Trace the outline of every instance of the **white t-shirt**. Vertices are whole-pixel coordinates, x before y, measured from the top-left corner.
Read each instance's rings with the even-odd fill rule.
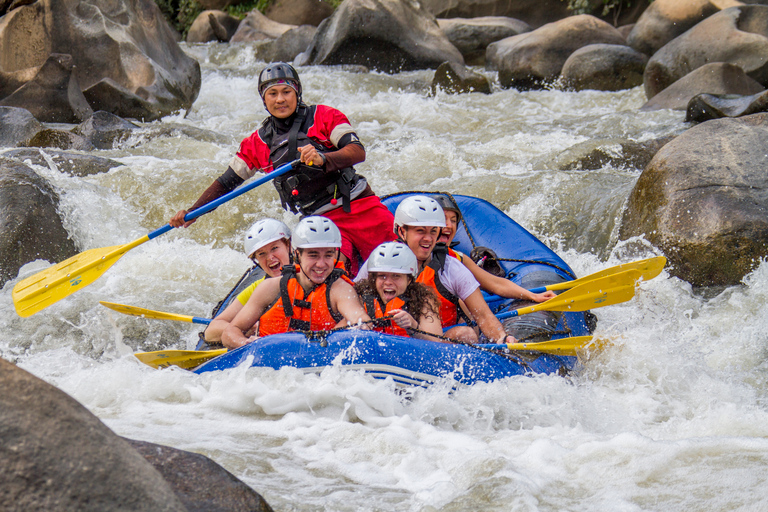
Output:
[[[445,265],[439,273],[439,279],[447,290],[461,299],[464,300],[476,290],[480,287],[479,283],[472,274],[460,261],[453,257],[447,256],[445,261]],[[354,281],[359,282],[368,278],[367,260],[361,268]]]

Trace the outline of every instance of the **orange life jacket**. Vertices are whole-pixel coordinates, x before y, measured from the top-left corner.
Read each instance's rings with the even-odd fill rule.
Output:
[[[440,302],[441,325],[445,327],[456,325],[460,316],[463,320],[468,320],[459,304],[459,298],[446,289],[439,279],[439,272],[445,264],[445,258],[449,255],[458,259],[460,258],[456,252],[448,248],[442,243],[438,243],[432,253],[432,257],[430,261],[418,275],[416,281],[431,287],[437,294]]]
[[[381,319],[391,314],[391,311],[395,309],[403,309],[405,302],[399,297],[395,297],[387,303],[382,311],[383,304],[378,294],[374,292],[373,294],[368,294],[361,296],[367,313],[373,319]],[[390,319],[375,321],[373,330],[384,333],[402,336],[409,336],[406,330],[398,325]]]
[[[261,316],[259,320],[259,336],[263,336],[297,330],[306,331],[315,331],[332,329],[343,318],[342,314],[332,312],[330,305],[330,291],[334,282],[344,275],[343,270],[336,268],[322,284],[315,286],[307,295],[295,275],[301,270],[298,265],[285,265],[283,269],[283,275],[280,282],[280,295],[270,307]]]

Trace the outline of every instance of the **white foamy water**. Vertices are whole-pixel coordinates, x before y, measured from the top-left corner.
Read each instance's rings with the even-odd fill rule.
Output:
[[[614,339],[614,345],[589,360],[571,377],[520,377],[451,391],[446,385],[400,393],[392,383],[337,369],[310,376],[295,370],[237,369],[198,376],[178,369],[157,371],[143,365],[130,355],[137,351],[195,347],[199,326],[119,315],[97,304],[102,300],[205,318],[249,264],[241,250],[241,236],[255,219],[272,215],[295,227],[298,218],[281,210],[274,189],[267,184],[207,214],[189,229],[171,232],[130,251],[95,283],[27,319],[16,316],[11,299],[12,280],[2,290],[0,355],[69,393],[121,435],[205,454],[260,492],[276,510],[315,511],[667,511],[763,511],[768,504],[768,412],[766,407],[768,344],[768,265],[763,263],[739,285],[718,290],[696,290],[665,272],[642,287],[629,303],[593,310],[599,319],[597,334]],[[616,93],[496,90],[493,95],[427,95],[432,73],[360,74],[333,68],[300,68],[307,102],[333,105],[348,115],[369,152],[366,162],[357,167],[380,195],[406,190],[440,190],[483,197],[498,206],[563,256],[579,276],[658,253],[644,239],[617,242],[616,232],[624,202],[641,171],[608,167],[595,171],[558,171],[549,163],[573,145],[599,138],[648,140],[684,131],[683,112],[637,112],[645,100],[641,88]],[[255,90],[259,66],[248,46],[204,45],[187,49],[204,64],[203,87],[192,111],[147,126],[147,132],[161,124],[199,128],[212,136],[195,138],[179,130],[166,136],[136,137],[123,148],[95,153],[126,164],[101,175],[75,178],[52,169],[38,169],[59,190],[65,225],[82,250],[128,243],[163,225],[176,210],[189,206],[226,166],[241,138],[257,128],[265,113]],[[48,262],[32,262],[22,269],[20,279],[49,267]]]

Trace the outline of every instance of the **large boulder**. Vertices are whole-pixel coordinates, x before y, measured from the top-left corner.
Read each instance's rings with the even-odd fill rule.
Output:
[[[432,95],[436,93],[438,89],[451,94],[477,92],[488,94],[491,93],[490,81],[484,76],[468,69],[464,66],[460,64],[452,62],[445,62],[439,66],[435,73],[431,86]]]
[[[700,94],[691,99],[687,108],[685,121],[700,123],[708,120],[726,117],[739,117],[762,112],[768,112],[768,90],[750,96],[724,95]]]
[[[280,23],[292,25],[312,25],[316,27],[325,19],[329,17],[333,14],[334,8],[327,0],[275,0],[268,5],[264,14],[270,19]]]
[[[630,195],[619,233],[621,240],[640,235],[661,249],[670,260],[670,272],[696,286],[738,284],[768,253],[768,168],[765,157],[765,148],[768,144],[768,114],[758,114],[741,118],[712,120],[691,128],[661,148],[643,172]]]
[[[58,212],[59,197],[48,182],[39,176],[28,166],[8,158],[0,157],[0,234],[0,286],[18,275],[18,270],[25,264],[38,259],[56,262],[62,261],[77,254],[77,250],[63,225]]]
[[[125,165],[112,159],[87,154],[64,151],[54,149],[20,148],[3,152],[2,157],[15,160],[26,165],[36,165],[48,168],[55,171],[81,177],[107,172],[113,168]]]
[[[605,91],[615,91],[633,88],[643,84],[643,74],[648,58],[643,54],[627,46],[621,45],[593,44],[581,48],[572,53],[564,63],[561,73],[562,82],[564,87],[578,91],[587,89]]]
[[[462,54],[468,64],[476,63],[483,66],[485,59],[485,50],[490,43],[527,32],[531,31],[531,27],[525,22],[508,17],[494,16],[489,16],[469,19],[463,18],[437,19],[438,25],[449,40]]]
[[[475,18],[489,16],[501,16],[519,19],[534,27],[538,27],[567,17],[573,14],[568,9],[568,3],[560,0],[425,0],[420,0],[421,4],[437,18]]]
[[[663,109],[686,110],[691,99],[695,96],[703,93],[714,94],[728,94],[749,95],[758,93],[764,90],[763,86],[745,74],[741,68],[732,64],[717,62],[716,63],[706,64],[686,75],[656,95],[642,106],[641,110],[646,111]]]
[[[395,72],[420,69],[435,69],[443,62],[448,61],[465,64],[461,54],[440,29],[434,17],[417,2],[394,0],[345,0],[337,9],[332,16],[321,23],[308,51],[296,58],[296,64],[335,65],[351,64],[364,66],[386,72]]]
[[[229,42],[238,29],[241,20],[219,10],[205,10],[195,19],[190,27],[186,37],[186,43],[204,43],[214,41]]]
[[[31,68],[36,72],[54,53],[71,55],[74,66],[72,72],[80,89],[93,110],[104,110],[126,118],[153,120],[191,106],[199,92],[201,79],[199,63],[182,52],[175,39],[175,35],[153,0],[92,0],[88,2],[53,0],[38,0],[33,3],[13,9],[0,19],[0,76],[28,76]]]
[[[518,35],[495,42],[489,45],[486,52],[486,67],[499,70],[499,83],[505,87],[514,87],[520,89],[531,89],[544,87],[558,78],[565,62],[571,54],[580,48],[593,44],[601,44],[624,45],[624,39],[617,29],[605,22],[591,15],[578,15],[545,25],[531,32]]]
[[[311,43],[317,31],[317,27],[310,25],[301,25],[301,26],[288,30],[275,40],[263,43],[257,46],[255,50],[255,57],[266,62],[292,62],[298,55],[307,50]]]
[[[295,26],[281,23],[272,20],[263,15],[259,10],[253,9],[240,23],[235,33],[230,40],[231,43],[244,42],[250,42],[276,39]]]
[[[737,0],[654,0],[636,22],[627,39],[627,44],[636,50],[649,56],[653,54],[669,42],[706,18],[726,7],[730,7],[742,4]]]
[[[44,127],[28,110],[15,107],[4,107],[0,106],[0,147],[15,147],[28,140]]]
[[[39,120],[43,122],[60,123],[78,123],[89,117],[93,112],[82,92],[73,72],[74,60],[70,54],[59,54],[51,53],[32,79],[1,100],[0,105],[27,109]]]
[[[72,129],[72,133],[79,135],[87,139],[96,149],[112,149],[121,142],[126,140],[132,134],[141,128],[137,125],[105,111],[97,111],[90,118]]]
[[[258,494],[207,457],[159,445],[119,437],[73,398],[5,360],[0,359],[0,386],[4,391],[0,400],[0,494],[3,498],[3,510],[11,512],[36,510],[114,512],[120,511],[211,512],[271,512],[271,508]]]
[[[694,70],[708,63],[725,62],[738,65],[752,78],[764,86],[768,86],[768,6],[756,5],[729,8],[712,15],[699,23],[689,30],[668,43],[651,57],[646,68],[644,79],[644,85],[647,98],[650,99],[673,83]]]

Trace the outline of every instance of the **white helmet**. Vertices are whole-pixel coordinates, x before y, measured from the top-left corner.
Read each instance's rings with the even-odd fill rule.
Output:
[[[396,242],[387,242],[378,246],[371,254],[367,263],[367,268],[369,272],[389,272],[394,273],[409,274],[414,277],[418,277],[418,262],[416,256],[408,246],[402,243]]]
[[[421,195],[414,195],[406,198],[398,205],[394,217],[394,230],[397,235],[397,226],[427,226],[446,227],[443,209],[435,199]]]
[[[269,218],[256,221],[244,236],[244,248],[247,256],[251,257],[257,250],[272,242],[282,239],[291,239],[291,230],[282,222],[274,219]]]
[[[294,249],[305,248],[340,248],[342,244],[341,234],[338,228],[330,219],[320,216],[309,216],[301,220],[293,232],[292,243]]]

